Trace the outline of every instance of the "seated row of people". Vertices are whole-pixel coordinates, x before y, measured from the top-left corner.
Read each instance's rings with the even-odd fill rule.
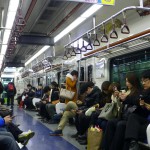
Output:
[[[143,90],[138,78],[134,73],[130,73],[126,75],[126,84],[127,88],[126,91],[120,92],[120,85],[117,83],[112,83],[105,81],[102,85],[102,91],[96,86],[92,82],[88,82],[84,84],[81,88],[81,93],[86,93],[86,96],[83,102],[77,101],[76,102],[70,101],[67,104],[65,111],[57,128],[55,131],[50,133],[50,135],[55,136],[59,136],[63,134],[62,132],[66,124],[70,118],[75,117],[75,123],[77,131],[76,137],[81,144],[85,144],[86,142],[87,129],[91,126],[96,126],[94,125],[100,126],[103,130],[104,134],[102,142],[101,148],[105,150],[122,150],[120,149],[129,150],[139,150],[138,140],[146,140],[146,129],[149,123],[148,117],[150,114],[150,70],[148,70],[143,72],[141,80],[142,80]],[[109,119],[100,118],[99,115],[102,109],[106,103],[113,103],[118,101],[120,105],[119,109],[121,109],[121,114],[117,118]],[[85,112],[93,106],[96,107],[95,111],[88,117]],[[97,109],[98,105],[100,107]]]

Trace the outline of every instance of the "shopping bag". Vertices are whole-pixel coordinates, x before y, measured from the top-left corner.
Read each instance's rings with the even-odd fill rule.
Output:
[[[60,97],[63,98],[67,99],[72,100],[75,94],[75,92],[73,92],[73,91],[61,88],[60,93]]]
[[[102,129],[95,127],[96,128],[90,127],[92,128],[88,128],[88,132],[87,145],[87,150],[100,150],[102,139],[103,133]]]
[[[63,113],[66,107],[66,104],[64,103],[58,103],[55,105],[56,111],[57,114]]]
[[[118,115],[118,110],[117,103],[113,102],[111,103],[106,103],[101,112],[99,116],[98,117],[98,118],[102,118],[108,120],[110,120],[117,117]]]

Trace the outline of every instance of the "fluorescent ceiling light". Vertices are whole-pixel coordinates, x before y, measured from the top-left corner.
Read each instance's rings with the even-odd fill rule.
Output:
[[[93,5],[86,11],[81,15],[73,22],[61,32],[56,36],[54,38],[54,43],[55,43],[59,40],[64,36],[69,33],[69,32],[75,28],[89,17],[92,15],[104,5],[102,5],[95,4]]]
[[[15,11],[16,12],[18,8],[19,2],[19,0],[10,0],[9,7],[8,11]]]
[[[36,58],[43,53],[49,48],[51,47],[49,46],[45,46],[32,57],[25,63],[25,67],[26,66]]]
[[[12,29],[13,24],[15,19],[16,13],[19,5],[19,1],[21,0],[10,0],[8,9],[6,23],[5,27],[8,28]],[[3,42],[1,43],[6,44],[8,44],[8,42],[10,35],[11,31],[10,30],[6,30],[4,31]],[[1,52],[2,55],[5,55],[7,49],[7,45],[2,45]]]
[[[1,51],[1,55],[5,55],[7,49],[7,45],[2,45]]]
[[[11,32],[10,30],[5,30],[3,40],[3,44],[8,44],[9,37]]]
[[[88,10],[83,13],[80,17],[83,17],[88,18],[89,17],[102,7],[104,6],[102,5],[95,4],[91,6]]]
[[[59,40],[65,35],[68,33],[80,24],[85,20],[86,20],[86,18],[82,18],[80,17],[78,18],[73,22],[66,28],[60,33],[55,37],[54,36],[54,41],[55,43]]]
[[[16,70],[19,72],[24,68],[22,67],[21,67]]]
[[[11,29],[13,25],[15,19],[16,13],[17,12],[8,12],[6,24],[6,28],[10,28]]]
[[[0,61],[3,61],[4,57],[4,55],[0,55]]]

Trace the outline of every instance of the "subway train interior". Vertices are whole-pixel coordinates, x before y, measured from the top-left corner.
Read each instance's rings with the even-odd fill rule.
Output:
[[[146,150],[150,149],[150,36],[150,0],[0,0],[0,82],[0,150],[104,150]]]

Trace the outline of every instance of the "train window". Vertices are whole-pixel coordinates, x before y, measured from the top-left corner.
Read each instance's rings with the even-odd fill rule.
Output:
[[[94,66],[90,65],[88,67],[88,81],[92,81],[93,77],[93,67]]]
[[[150,67],[150,50],[148,49],[144,50],[142,50],[137,53],[138,52],[131,53],[129,56],[129,54],[113,58],[110,61],[110,81],[113,82],[118,82],[120,83],[122,88],[124,88],[126,87],[125,82],[125,77],[128,72],[133,72],[137,74],[140,78],[140,74],[145,70],[149,69]]]
[[[80,72],[81,70],[80,75],[80,81],[84,81],[84,67],[80,67]]]

